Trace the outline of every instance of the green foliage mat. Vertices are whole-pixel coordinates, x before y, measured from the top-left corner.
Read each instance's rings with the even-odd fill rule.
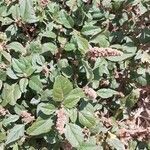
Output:
[[[149,141],[150,137],[150,10],[150,0],[0,0],[0,149],[27,150],[100,150],[123,150],[127,149],[132,150],[150,149]]]

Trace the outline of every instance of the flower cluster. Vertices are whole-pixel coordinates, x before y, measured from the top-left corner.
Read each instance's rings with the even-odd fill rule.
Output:
[[[46,7],[46,6],[49,2],[49,0],[40,0],[40,4],[42,7]]]
[[[67,150],[72,150],[73,148],[70,143],[66,140],[64,142],[63,141],[61,145],[62,149]]]
[[[97,95],[97,93],[91,88],[87,86],[86,85],[83,89],[83,90],[85,94],[88,98],[94,100],[92,99],[96,99]]]
[[[5,4],[9,5],[17,0],[4,0]]]
[[[87,139],[89,138],[90,134],[90,130],[88,128],[84,127],[83,129],[84,139],[88,140]]]
[[[20,115],[21,115],[23,123],[24,122],[25,123],[29,123],[35,120],[35,117],[34,116],[30,116],[32,115],[26,111],[22,111]]]
[[[118,130],[118,134],[122,142],[126,145],[128,145],[128,141],[132,139],[136,139],[140,141],[144,141],[150,138],[150,104],[149,87],[145,87],[147,88],[140,89],[140,98],[138,102],[137,103],[137,107],[136,109],[132,111],[132,118],[129,119],[124,122],[119,122],[120,125],[125,127]],[[126,126],[126,127],[124,126],[125,124]]]
[[[101,48],[97,47],[94,47],[90,48],[87,54],[90,59],[95,61],[97,59],[95,58],[101,57],[116,56],[121,56],[123,53],[120,51],[116,49],[108,48]]]
[[[0,116],[5,116],[8,112],[8,110],[4,109],[6,108],[0,107]]]
[[[135,120],[130,120],[132,121],[127,121],[127,124],[125,124],[129,127],[127,128],[122,128],[118,130],[118,136],[122,142],[126,145],[128,145],[129,140],[134,139],[138,139],[139,141],[143,141],[150,138],[150,127],[144,128],[142,126],[134,125],[137,124],[133,121]]]
[[[65,132],[65,128],[64,127],[67,121],[67,118],[64,108],[62,108],[58,110],[57,111],[56,113],[57,115],[56,128],[60,134],[63,134]]]

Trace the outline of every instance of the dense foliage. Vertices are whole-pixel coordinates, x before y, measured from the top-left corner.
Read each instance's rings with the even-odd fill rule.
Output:
[[[70,150],[74,149],[81,150],[107,150],[111,149],[122,150],[126,149],[133,150],[150,149],[149,141],[150,137],[150,10],[150,0],[0,0],[0,104],[0,149],[27,150]]]

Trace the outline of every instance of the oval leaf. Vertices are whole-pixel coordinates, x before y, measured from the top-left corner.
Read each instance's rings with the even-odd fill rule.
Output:
[[[37,77],[39,76],[35,76],[31,77],[31,78],[29,82],[29,87],[37,92],[43,91],[42,90],[43,86],[39,78]]]
[[[6,142],[6,146],[7,145],[18,140],[19,139],[24,135],[24,125],[23,124],[20,124],[16,125],[12,128],[8,134]]]
[[[82,129],[77,125],[69,123],[70,124],[67,124],[65,129],[66,129],[65,135],[67,140],[70,142],[73,147],[78,147],[80,144],[81,143],[83,142],[84,138],[82,131]]]
[[[80,98],[84,97],[84,93],[83,92],[80,88],[75,88],[77,89],[73,89],[65,99],[64,102],[64,106],[68,108],[72,108],[79,102]]]
[[[97,94],[102,98],[107,98],[111,97],[119,92],[116,91],[111,89],[106,89],[104,88],[99,90],[98,89]]]
[[[91,112],[84,110],[80,112],[79,113],[79,122],[83,125],[89,128],[95,125],[96,121],[96,117],[95,119],[94,113],[93,115]]]
[[[27,84],[28,86],[28,79],[26,78],[22,78],[19,82],[19,84],[21,92],[25,92],[26,90]]]
[[[73,88],[73,86],[71,82],[66,78],[62,76],[58,76],[58,78],[57,76],[53,87],[53,99],[56,101],[62,101],[70,92]]]
[[[36,122],[33,123],[32,126],[27,129],[27,134],[35,136],[36,135],[38,135],[49,132],[51,129],[52,124],[53,126],[53,122],[51,118],[47,119],[38,118],[36,121]]]

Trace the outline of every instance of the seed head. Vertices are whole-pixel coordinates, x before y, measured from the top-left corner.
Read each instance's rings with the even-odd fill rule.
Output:
[[[117,56],[121,56],[123,53],[120,51],[115,49],[109,48],[103,48],[95,47],[91,47],[87,53],[88,58],[90,58],[90,59],[95,61],[97,59],[95,58],[102,57]]]

